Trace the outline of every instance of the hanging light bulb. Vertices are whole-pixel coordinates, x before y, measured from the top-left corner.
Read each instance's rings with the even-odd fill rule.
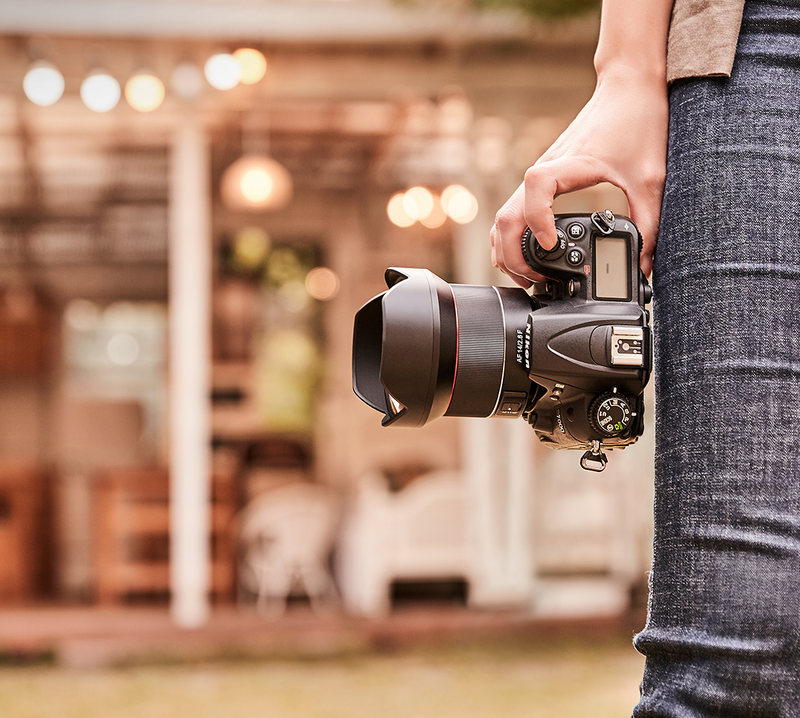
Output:
[[[183,62],[176,67],[173,71],[170,80],[172,89],[181,97],[188,99],[194,98],[201,92],[203,85],[203,75],[197,66],[190,62]]]
[[[141,71],[127,81],[124,92],[128,103],[136,110],[142,112],[149,112],[158,108],[162,103],[165,97],[165,88],[160,79],[148,72]]]
[[[64,78],[57,68],[50,63],[43,61],[35,62],[23,78],[23,90],[30,101],[39,106],[50,106],[59,100],[63,94],[65,87]]]
[[[240,48],[233,53],[234,58],[239,62],[242,72],[240,80],[242,84],[254,84],[260,81],[266,73],[267,67],[267,61],[263,54],[257,50],[250,48]]]
[[[232,209],[255,211],[263,211],[279,209],[287,205],[292,198],[293,188],[292,178],[287,169],[267,155],[244,155],[228,167],[223,174],[221,182],[221,194],[224,202]]]
[[[432,210],[428,215],[420,220],[423,225],[429,228],[434,229],[442,226],[447,219],[447,215],[439,198],[434,197]]]
[[[405,207],[405,193],[400,192],[393,195],[387,205],[387,214],[391,222],[397,226],[405,228],[413,225],[416,220],[407,213]]]
[[[478,204],[476,199],[465,187],[458,185],[451,185],[442,192],[441,201],[445,212],[456,222],[460,224],[465,224],[474,220],[478,212]]]
[[[334,298],[338,293],[340,286],[340,282],[338,276],[332,269],[322,266],[318,266],[310,270],[305,277],[305,287],[309,294],[315,299],[322,301],[327,301]]]
[[[415,220],[422,220],[427,218],[433,210],[434,206],[434,199],[430,191],[423,187],[419,186],[415,186],[406,191],[403,201],[403,207],[407,215]]]
[[[239,62],[233,55],[224,53],[214,55],[207,60],[204,67],[204,71],[207,81],[215,88],[221,90],[228,90],[238,85],[242,77],[242,66]]]
[[[121,96],[121,89],[117,80],[105,72],[97,71],[86,78],[81,85],[80,92],[81,98],[88,109],[98,113],[104,113],[109,111],[117,105]]]

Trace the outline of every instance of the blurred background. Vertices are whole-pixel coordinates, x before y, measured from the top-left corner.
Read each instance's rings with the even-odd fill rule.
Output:
[[[381,429],[378,415],[352,395],[350,376],[352,319],[358,307],[381,290],[386,266],[426,266],[450,282],[505,284],[490,262],[488,236],[495,212],[592,93],[598,13],[595,2],[424,0],[8,0],[0,6],[0,609],[0,654],[19,655],[53,650],[65,664],[99,664],[150,650],[185,652],[187,636],[203,636],[209,645],[286,646],[312,626],[344,644],[361,637],[519,630],[551,621],[615,620],[642,610],[649,564],[652,439],[613,455],[603,475],[583,473],[574,454],[542,450],[524,421],[444,419],[418,431]],[[627,210],[619,191],[602,186],[560,199],[557,211]]]

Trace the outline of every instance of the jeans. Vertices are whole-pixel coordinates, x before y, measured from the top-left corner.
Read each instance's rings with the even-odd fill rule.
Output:
[[[647,657],[636,717],[800,717],[800,120],[800,1],[747,1],[732,78],[702,78],[681,82],[671,89],[667,178],[654,274],[656,417],[656,481],[654,557],[647,625],[635,639],[635,647]]]

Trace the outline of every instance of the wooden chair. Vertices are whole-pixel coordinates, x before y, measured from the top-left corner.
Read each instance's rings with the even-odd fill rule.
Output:
[[[96,596],[100,604],[117,604],[136,599],[163,598],[169,596],[169,486],[167,470],[162,468],[137,468],[108,471],[97,480],[94,491]],[[235,552],[230,531],[235,511],[235,493],[232,480],[217,476],[212,482],[211,521],[212,560],[211,569],[211,594],[217,602],[233,601],[235,582],[234,558]]]

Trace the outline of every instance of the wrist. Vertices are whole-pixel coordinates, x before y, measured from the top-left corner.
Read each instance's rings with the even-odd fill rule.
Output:
[[[594,63],[598,84],[608,82],[620,82],[653,85],[666,85],[666,53],[661,54],[640,52],[627,54],[616,53],[612,56],[601,52],[601,48],[598,48]]]

